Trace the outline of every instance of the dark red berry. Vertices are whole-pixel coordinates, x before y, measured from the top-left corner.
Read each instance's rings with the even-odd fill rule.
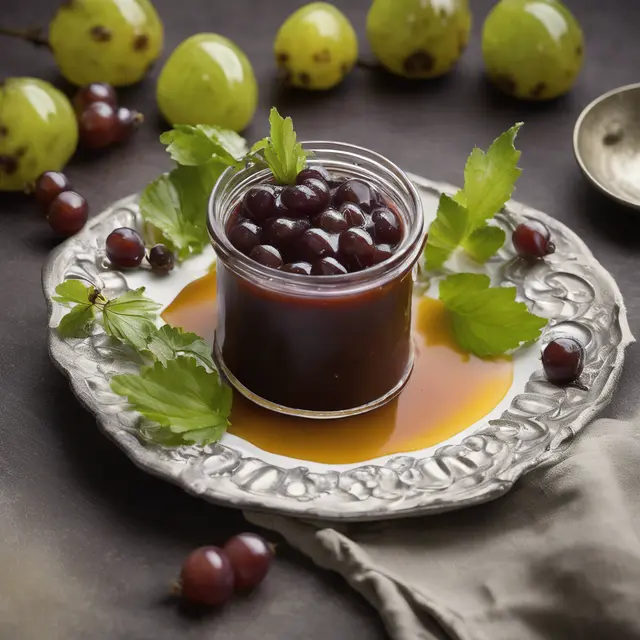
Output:
[[[330,208],[324,211],[315,217],[313,221],[314,225],[315,226],[329,233],[339,233],[349,228],[349,225],[342,213],[334,209]]]
[[[336,249],[332,243],[330,235],[326,232],[320,229],[312,228],[303,233],[298,243],[298,248],[300,255],[304,260],[313,264],[319,259],[325,257],[335,257]]]
[[[138,232],[131,228],[125,227],[121,227],[116,229],[110,233],[106,240],[106,252],[107,256],[113,265],[120,268],[134,268],[139,266],[145,255],[145,249],[143,241]]]
[[[388,208],[384,207],[374,209],[372,213],[373,232],[376,242],[393,245],[398,244],[402,238],[402,227],[400,221],[394,212]]]
[[[325,206],[323,197],[316,192],[311,186],[305,185],[286,186],[283,190],[281,196],[282,204],[287,207],[290,213],[289,215],[298,217],[303,216],[311,216],[321,211]]]
[[[250,252],[249,257],[264,266],[275,269],[279,269],[283,264],[282,256],[276,248],[270,245],[258,245]]]
[[[117,105],[117,97],[115,89],[110,85],[106,83],[93,83],[80,88],[76,94],[73,101],[77,114],[81,114],[88,105],[98,102],[106,103],[115,109]]]
[[[325,257],[315,262],[312,267],[311,273],[314,275],[340,275],[348,273],[347,269],[339,262],[335,258],[329,257]]]
[[[390,245],[381,244],[376,246],[374,254],[373,264],[378,264],[390,258],[393,254],[393,251]]]
[[[104,102],[95,102],[90,104],[84,109],[79,118],[79,136],[83,145],[92,149],[99,149],[107,147],[115,141],[118,131],[118,123],[115,110],[112,106]]]
[[[584,369],[585,354],[585,349],[576,339],[569,337],[559,337],[550,342],[544,349],[542,355],[542,362],[545,374],[550,383],[562,386],[567,385],[577,381]]]
[[[348,266],[350,270],[360,270],[369,267],[374,263],[375,253],[375,247],[372,239],[365,229],[357,227],[346,230],[340,235],[339,242],[339,253],[342,262]]]
[[[117,122],[116,133],[114,139],[114,143],[120,143],[129,140],[142,124],[144,121],[144,117],[140,112],[123,107],[120,107],[116,113],[116,118]]]
[[[262,582],[268,573],[273,557],[272,547],[259,535],[252,533],[242,533],[229,539],[223,548],[229,559],[233,569],[235,580],[235,588],[239,590],[253,589]]]
[[[281,269],[281,271],[306,275],[310,274],[312,269],[312,265],[307,262],[302,262],[298,261],[298,262],[289,263],[284,265]]]
[[[225,603],[233,596],[235,585],[234,571],[229,558],[223,550],[214,546],[197,548],[186,559],[183,565],[180,578],[181,595],[192,602],[213,606],[217,606]]]
[[[242,253],[248,255],[252,249],[261,243],[261,228],[254,223],[248,220],[240,220],[231,226],[227,234],[227,236],[232,245]]]
[[[63,191],[52,201],[48,211],[47,219],[54,232],[63,237],[70,237],[82,229],[88,218],[88,205],[85,199],[80,195],[73,191]]]
[[[358,205],[351,203],[345,203],[340,206],[340,210],[347,222],[349,227],[364,227],[367,220],[365,215]]]
[[[245,194],[243,200],[243,205],[245,213],[253,220],[259,224],[278,214],[276,203],[277,189],[271,185],[259,185],[249,189]]]
[[[162,244],[157,244],[151,248],[148,258],[148,261],[154,272],[163,273],[167,273],[174,269],[175,263],[175,258],[173,253],[169,248]]]
[[[374,187],[359,179],[349,179],[341,184],[335,193],[334,200],[338,205],[348,202],[356,204],[365,211],[369,211],[380,202],[379,194]]]
[[[330,190],[327,184],[324,180],[316,178],[310,178],[304,181],[303,185],[311,188],[317,196],[319,200],[318,211],[321,211],[328,206],[331,198]]]
[[[70,182],[63,173],[55,171],[47,171],[40,175],[35,184],[35,197],[38,203],[46,210],[51,204],[55,198],[63,192],[71,189]]]
[[[536,220],[530,220],[526,222],[519,224],[515,229],[512,236],[513,245],[519,255],[526,259],[538,259],[551,254],[555,251],[555,246],[550,237],[550,232],[546,225]]]
[[[302,184],[308,179],[312,178],[321,180],[327,183],[331,180],[331,175],[327,169],[320,165],[317,165],[313,167],[308,167],[299,172],[296,178],[296,184]]]
[[[305,218],[291,218],[279,217],[268,220],[263,227],[263,233],[264,241],[269,244],[274,246],[282,252],[290,252],[296,241],[310,226],[310,222]]]

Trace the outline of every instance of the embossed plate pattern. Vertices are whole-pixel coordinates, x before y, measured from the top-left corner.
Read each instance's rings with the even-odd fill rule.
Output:
[[[480,424],[458,443],[435,448],[429,455],[397,455],[380,464],[365,464],[321,470],[301,462],[292,468],[277,465],[270,454],[252,456],[228,444],[167,448],[146,441],[138,431],[139,415],[128,410],[122,398],[109,391],[110,375],[137,370],[128,349],[114,346],[98,327],[89,338],[62,340],[54,329],[65,309],[50,301],[56,286],[66,278],[81,278],[105,289],[108,295],[119,295],[129,288],[124,275],[107,268],[103,250],[105,237],[116,227],[138,224],[134,195],[119,202],[89,222],[83,231],[54,250],[43,271],[43,286],[49,309],[49,343],[52,360],[68,377],[76,396],[97,418],[98,424],[140,467],[218,504],[253,510],[270,510],[298,517],[353,521],[415,516],[463,507],[499,497],[523,474],[551,457],[607,405],[622,370],[625,349],[633,340],[627,322],[624,304],[616,283],[579,238],[557,220],[512,201],[495,220],[507,231],[527,217],[541,219],[551,228],[557,248],[556,253],[532,267],[522,265],[507,245],[490,266],[496,281],[515,285],[533,311],[550,319],[542,343],[561,333],[579,336],[588,351],[582,387],[557,388],[547,382],[539,370],[532,375],[500,417]],[[452,187],[411,176],[427,199],[455,191]]]

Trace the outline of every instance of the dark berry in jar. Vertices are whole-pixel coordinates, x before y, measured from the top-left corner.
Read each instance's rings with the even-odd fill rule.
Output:
[[[107,147],[115,141],[118,130],[118,124],[115,110],[112,106],[104,102],[95,102],[88,105],[82,112],[79,118],[79,136],[83,145],[91,149],[99,149]]]
[[[97,102],[103,102],[115,108],[117,104],[117,97],[115,89],[110,85],[106,83],[93,83],[88,85],[81,87],[76,94],[73,101],[76,113],[81,114],[88,105]]]
[[[334,258],[330,257],[325,257],[315,262],[312,267],[311,273],[314,275],[340,275],[348,273],[346,268]]]
[[[271,545],[259,535],[252,533],[242,533],[229,539],[223,548],[232,566],[235,580],[235,588],[240,591],[254,588],[260,584],[266,576],[272,563],[274,553]]]
[[[339,205],[348,202],[356,204],[362,209],[368,212],[380,202],[379,194],[374,187],[359,179],[349,179],[342,183],[335,192],[334,201]]]
[[[218,547],[210,546],[196,549],[187,557],[183,565],[180,578],[181,595],[192,602],[213,606],[220,605],[230,600],[233,595],[235,587],[235,580],[234,571],[230,560],[225,552]]]
[[[270,245],[258,245],[250,252],[249,257],[264,266],[276,269],[280,268],[283,264],[282,256],[276,248]]]
[[[312,269],[312,265],[307,262],[298,261],[298,262],[289,263],[284,265],[280,270],[286,272],[306,275],[310,274]]]
[[[352,270],[358,270],[366,268],[370,266],[374,263],[375,251],[375,246],[371,237],[366,230],[358,227],[354,227],[343,232],[339,238],[339,254],[342,261],[345,264]]]
[[[318,228],[311,228],[304,232],[297,243],[299,252],[305,261],[313,263],[319,259],[325,257],[335,257],[336,251],[328,233]]]
[[[232,245],[242,253],[248,255],[252,249],[261,243],[261,229],[254,223],[248,220],[239,220],[228,231],[227,236]]]
[[[48,211],[47,218],[50,226],[55,233],[64,237],[69,237],[81,230],[87,221],[88,217],[88,205],[85,199],[80,195],[73,191],[63,191],[52,201]]]
[[[399,243],[402,237],[402,229],[400,221],[393,211],[386,207],[375,208],[372,214],[373,231],[376,242],[394,245]]]
[[[585,353],[584,347],[576,339],[569,337],[559,337],[550,342],[543,351],[542,356],[542,362],[545,375],[552,384],[562,386],[570,384],[578,380],[584,369]]]
[[[555,244],[551,241],[550,232],[547,226],[540,222],[535,220],[530,220],[526,222],[519,224],[515,229],[512,236],[513,245],[519,255],[524,258],[531,260],[538,259],[551,254],[555,251]]]
[[[323,180],[315,178],[310,178],[304,181],[303,185],[310,187],[319,198],[321,203],[318,210],[320,211],[328,206],[331,198],[330,190],[326,182]]]
[[[382,244],[376,246],[374,254],[373,264],[378,264],[388,259],[393,255],[393,251],[390,245]]]
[[[321,180],[328,184],[331,179],[331,176],[327,169],[320,165],[317,165],[313,167],[308,167],[299,172],[296,178],[296,184],[302,184],[306,180],[312,178]]]
[[[349,227],[364,227],[367,219],[365,215],[358,205],[351,203],[345,203],[340,206],[340,210],[347,222]]]
[[[116,229],[110,233],[106,240],[106,252],[107,256],[114,266],[121,268],[134,268],[139,266],[145,254],[145,249],[144,244],[140,235],[136,230],[126,227],[122,227]]]
[[[302,185],[286,186],[281,193],[281,198],[282,204],[290,211],[289,215],[302,216],[311,216],[319,212],[326,206],[328,199],[319,194],[312,187],[307,184]]]
[[[334,209],[330,208],[324,211],[315,217],[313,221],[314,225],[315,226],[329,233],[339,233],[349,228],[349,225],[342,213]]]
[[[148,261],[154,272],[161,273],[169,273],[175,267],[175,258],[173,252],[163,244],[157,244],[151,248],[148,258]]]
[[[278,217],[268,220],[263,229],[263,237],[265,242],[276,247],[282,252],[291,250],[296,241],[310,226],[310,222],[304,218],[297,219],[293,218]]]
[[[120,107],[116,113],[117,126],[114,141],[116,143],[124,142],[130,139],[144,121],[144,117],[140,112],[123,107]]]
[[[34,194],[37,201],[44,209],[48,208],[54,199],[63,192],[70,190],[71,186],[69,181],[63,173],[56,171],[47,171],[40,175],[35,184]]]
[[[256,222],[260,224],[269,218],[277,215],[276,199],[277,195],[277,191],[275,187],[271,185],[259,185],[250,188],[243,197],[243,205],[245,213]]]

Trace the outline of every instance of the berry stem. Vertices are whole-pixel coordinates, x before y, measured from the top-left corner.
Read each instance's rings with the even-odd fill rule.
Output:
[[[29,42],[37,46],[45,47],[51,49],[49,41],[42,35],[43,29],[42,27],[38,27],[26,29],[17,29],[0,26],[0,35],[2,35],[19,39]]]

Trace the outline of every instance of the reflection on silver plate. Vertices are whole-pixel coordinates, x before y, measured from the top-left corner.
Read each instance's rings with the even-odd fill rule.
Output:
[[[140,416],[128,410],[122,398],[110,392],[109,376],[137,369],[126,349],[115,347],[98,328],[90,338],[62,340],[54,330],[64,310],[50,300],[56,285],[68,278],[82,278],[106,289],[107,295],[119,295],[129,287],[124,274],[106,268],[103,249],[106,236],[115,227],[137,225],[136,198],[132,197],[118,202],[94,219],[79,234],[55,249],[43,271],[43,286],[49,309],[49,343],[52,360],[69,377],[73,390],[83,404],[96,415],[99,425],[140,467],[218,504],[256,510],[270,510],[297,517],[358,521],[414,516],[458,508],[500,497],[523,474],[551,457],[608,403],[622,369],[625,348],[633,341],[627,322],[624,304],[616,283],[576,235],[551,217],[513,202],[495,219],[507,231],[527,217],[541,219],[551,228],[558,252],[532,267],[524,267],[507,245],[490,266],[498,282],[515,285],[532,310],[551,319],[541,342],[560,334],[574,334],[586,345],[587,358],[582,387],[557,388],[548,383],[538,369],[521,382],[502,413],[471,428],[452,442],[424,452],[389,457],[378,462],[330,466],[288,459],[288,464],[281,464],[278,456],[238,446],[233,436],[213,446],[168,448],[143,440],[137,428]],[[453,191],[452,187],[412,176],[432,214],[440,193]]]

